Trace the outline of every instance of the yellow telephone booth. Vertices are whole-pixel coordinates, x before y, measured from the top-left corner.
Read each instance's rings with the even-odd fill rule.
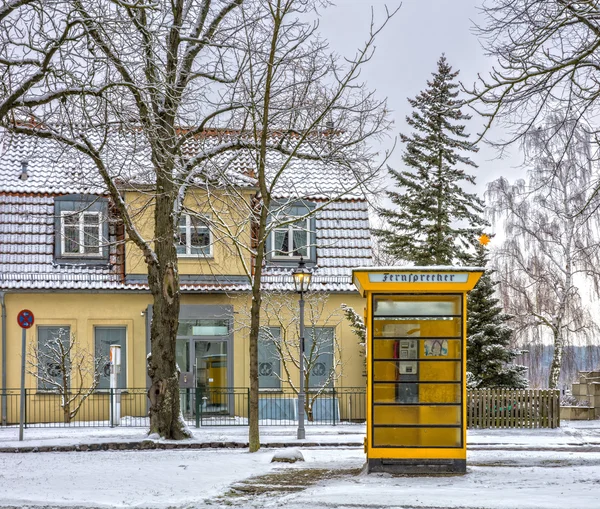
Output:
[[[356,268],[353,272],[353,280],[359,291],[367,300],[365,320],[368,332],[367,347],[367,433],[365,443],[368,472],[411,473],[460,473],[466,471],[466,297],[484,272],[482,268],[452,267],[386,267]]]

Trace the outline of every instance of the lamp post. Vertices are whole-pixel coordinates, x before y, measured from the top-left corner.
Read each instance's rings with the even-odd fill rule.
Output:
[[[303,294],[308,290],[311,280],[312,275],[310,271],[305,268],[305,264],[303,258],[301,257],[297,268],[293,270],[292,274],[296,291],[300,294],[299,303],[299,325],[300,357],[299,361],[300,383],[298,397],[298,422],[297,439],[305,439],[304,414],[305,403],[304,370],[304,302]]]

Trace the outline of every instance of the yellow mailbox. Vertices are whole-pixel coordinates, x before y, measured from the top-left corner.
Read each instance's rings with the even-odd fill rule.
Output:
[[[359,268],[353,271],[354,284],[367,301],[365,319],[367,327],[367,433],[365,441],[368,472],[413,473],[458,473],[466,471],[466,297],[484,272],[481,267],[381,267]]]

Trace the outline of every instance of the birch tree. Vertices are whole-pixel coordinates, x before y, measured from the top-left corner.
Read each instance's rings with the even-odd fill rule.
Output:
[[[488,193],[495,217],[504,219],[506,239],[496,253],[496,259],[506,311],[515,317],[518,332],[524,344],[538,335],[552,342],[553,353],[548,382],[550,388],[557,387],[567,337],[583,339],[592,335],[598,328],[586,303],[588,288],[596,296],[598,291],[600,252],[599,219],[596,211],[600,203],[594,189],[594,167],[590,139],[582,127],[573,126],[571,121],[555,120],[551,118],[544,125],[527,135],[525,147],[530,165],[527,178],[511,184],[502,177],[488,186]]]

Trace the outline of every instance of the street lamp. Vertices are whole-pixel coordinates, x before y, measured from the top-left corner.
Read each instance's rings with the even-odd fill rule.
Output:
[[[300,294],[299,302],[300,318],[299,326],[300,356],[299,364],[300,378],[300,382],[298,398],[298,418],[299,420],[297,434],[298,439],[305,439],[304,416],[305,401],[304,372],[304,301],[303,295],[308,290],[312,276],[311,272],[305,268],[305,264],[303,258],[301,257],[297,268],[292,271],[293,278],[296,291]]]

